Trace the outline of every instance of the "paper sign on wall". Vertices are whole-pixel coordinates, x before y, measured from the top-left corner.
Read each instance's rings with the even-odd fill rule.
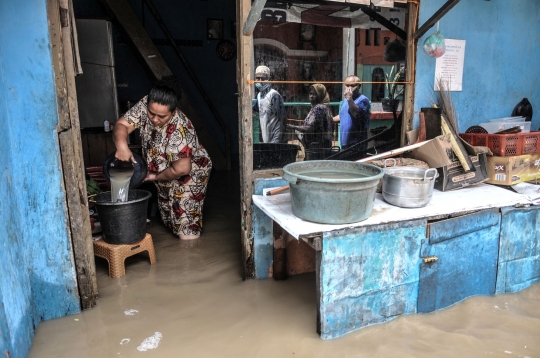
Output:
[[[445,51],[444,55],[436,59],[434,90],[438,92],[438,79],[441,78],[447,83],[447,89],[450,91],[462,91],[463,74],[465,47],[466,40],[445,39]]]

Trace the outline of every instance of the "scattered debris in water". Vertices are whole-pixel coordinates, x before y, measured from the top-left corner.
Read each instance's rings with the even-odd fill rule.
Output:
[[[124,345],[130,342],[130,338],[125,338],[120,341],[120,345]]]
[[[162,337],[162,334],[159,332],[155,332],[155,334],[154,335],[147,338],[137,347],[137,350],[141,351],[146,351],[150,349],[155,349],[157,348]]]

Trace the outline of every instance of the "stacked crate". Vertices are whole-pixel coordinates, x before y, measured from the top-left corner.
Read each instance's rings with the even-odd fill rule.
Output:
[[[464,133],[460,135],[465,141],[474,146],[483,146],[487,147],[492,151],[494,156],[488,158],[488,170],[489,178],[487,183],[502,185],[513,185],[522,182],[540,179],[540,132],[524,132],[526,133],[504,134],[490,134]]]

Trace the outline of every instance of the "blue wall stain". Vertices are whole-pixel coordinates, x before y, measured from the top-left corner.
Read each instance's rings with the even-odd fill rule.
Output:
[[[536,207],[529,208],[502,208],[502,220],[499,249],[499,270],[496,289],[496,293],[517,292],[535,283],[540,281],[540,208]]]
[[[264,212],[254,205],[252,205],[252,224],[253,250],[255,270],[255,278],[259,279],[268,278],[273,261],[273,225],[272,221]],[[253,195],[262,195],[265,188],[279,187],[288,185],[288,182],[279,177],[274,178],[264,178],[255,179],[253,187]]]
[[[56,126],[58,122],[55,85],[45,0],[24,0],[17,2],[0,0],[0,112],[0,150],[4,153],[0,158],[0,167],[2,175],[0,179],[0,225],[6,229],[1,241],[0,260],[2,267],[0,271],[0,319],[6,318],[2,329],[2,344],[9,352],[11,357],[27,357],[34,331],[40,321],[79,312],[79,303],[71,248]]]
[[[426,220],[415,220],[401,223],[327,232],[323,234],[319,281],[320,293],[320,334],[323,339],[335,338],[365,326],[386,321],[402,314],[415,313],[418,291],[421,240],[426,237]]]
[[[462,1],[453,7],[440,21],[440,30],[444,38],[466,40],[463,79],[463,92],[451,92],[459,122],[459,128],[462,133],[468,128],[490,119],[510,116],[515,105],[524,97],[528,98],[534,108],[540,108],[540,68],[537,64],[540,56],[540,2],[536,0],[522,0],[518,1]],[[435,59],[426,55],[422,48],[424,40],[436,30],[434,25],[418,42],[416,69],[415,110],[414,127],[418,126],[418,111],[423,107],[430,107],[433,96],[433,88],[435,73]],[[419,19],[419,27],[444,4],[446,0],[421,1]],[[538,130],[540,123],[540,115],[536,114],[533,118],[531,129]]]

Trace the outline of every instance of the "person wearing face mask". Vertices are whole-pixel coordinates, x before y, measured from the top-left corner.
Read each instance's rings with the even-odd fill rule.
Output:
[[[332,144],[332,117],[329,107],[330,99],[325,86],[322,84],[314,84],[309,87],[309,99],[312,106],[310,111],[304,121],[303,125],[299,126],[295,125],[287,125],[288,128],[294,129],[300,132],[299,139],[306,150],[312,149],[315,145],[319,148],[331,148]]]
[[[334,117],[334,122],[340,122],[340,139],[342,150],[346,149],[368,138],[368,132],[370,123],[371,107],[369,99],[364,95],[360,93],[360,79],[356,76],[349,76],[344,80],[345,84],[344,99],[340,108],[339,115]],[[367,142],[357,146],[355,152],[367,149]],[[361,158],[352,158],[356,160]]]
[[[115,123],[113,134],[113,139],[117,150],[115,156],[119,160],[135,162],[127,140],[130,133],[139,127],[141,140],[143,157],[148,164],[148,173],[145,180],[155,184],[158,194],[158,204],[162,221],[167,226],[182,240],[188,240],[197,239],[200,235],[202,227],[202,213],[206,190],[212,166],[209,155],[199,141],[192,123],[177,107],[179,96],[172,85],[166,81],[162,81],[152,88],[149,94],[132,107]]]
[[[260,125],[263,143],[286,143],[286,111],[282,97],[275,89],[272,89],[270,83],[255,82],[255,86],[259,92],[257,95],[257,100],[252,109],[259,112]],[[260,81],[268,81],[270,78],[270,69],[265,66],[258,66],[255,71],[255,80]]]

